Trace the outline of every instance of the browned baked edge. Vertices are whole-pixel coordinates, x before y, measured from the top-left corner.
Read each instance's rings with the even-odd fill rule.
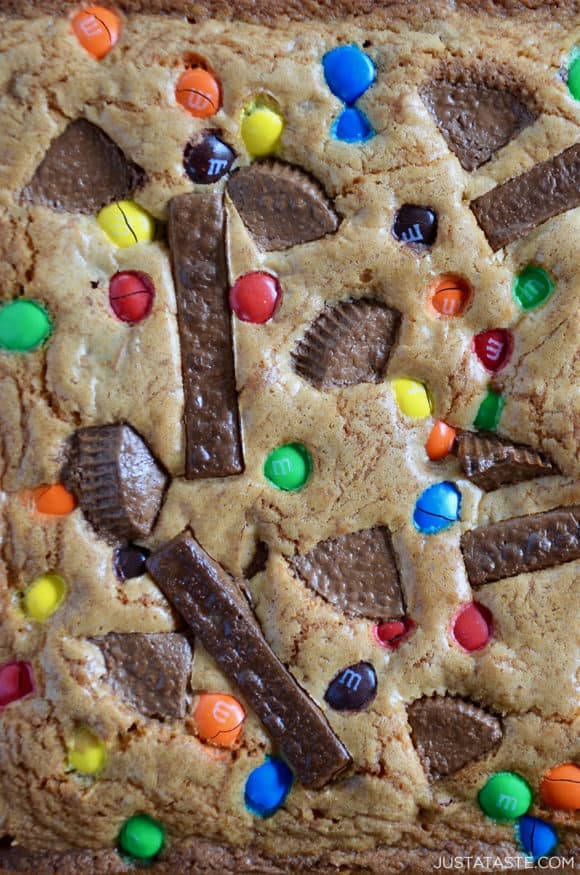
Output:
[[[426,0],[420,3],[415,0],[105,0],[103,5],[115,7],[127,13],[163,14],[181,14],[194,23],[212,17],[267,24],[275,20],[283,19],[302,20],[320,18],[327,20],[378,13],[386,14],[390,17],[421,21],[433,15],[445,15],[462,8],[479,13],[510,15],[533,12],[537,14],[567,16],[580,13],[580,0]],[[0,0],[0,12],[13,16],[28,17],[49,13],[60,14],[84,4],[82,0]]]

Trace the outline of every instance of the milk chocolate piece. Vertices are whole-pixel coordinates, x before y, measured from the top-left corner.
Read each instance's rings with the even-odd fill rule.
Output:
[[[369,662],[359,662],[346,668],[340,672],[329,685],[324,697],[326,702],[335,710],[342,711],[360,711],[366,708],[376,698],[377,686],[377,676],[374,668]]]
[[[144,170],[125,157],[122,151],[104,131],[85,119],[77,119],[69,124],[62,134],[52,143],[29,185],[24,189],[24,195],[35,203],[45,204],[57,210],[94,214],[107,204],[127,198],[146,180]]]
[[[463,168],[471,172],[490,160],[493,155],[535,120],[535,115],[516,93],[506,88],[480,82],[439,80],[425,86],[421,93],[424,101],[435,120],[449,147],[457,156]]]
[[[296,372],[318,389],[328,389],[350,386],[365,382],[378,383],[383,378],[398,332],[401,317],[399,312],[377,301],[366,299],[358,299],[326,307],[310,327],[292,354]]]
[[[558,469],[546,455],[528,446],[513,443],[492,433],[484,433],[462,432],[457,439],[457,455],[459,463],[467,478],[485,491],[491,491],[503,486],[557,473]]]
[[[337,230],[339,223],[338,218],[319,183],[299,168],[276,161],[254,163],[233,173],[227,184],[227,191],[258,247],[265,251],[282,250],[295,245],[316,240]]]
[[[471,208],[493,251],[498,250],[519,239],[549,219],[580,205],[580,144],[576,144],[547,161],[536,165],[526,172],[494,188],[471,203]]]
[[[237,582],[206,553],[191,535],[186,531],[152,555],[148,562],[148,569],[166,596],[199,638],[230,680],[236,683],[298,777],[308,787],[318,789],[340,774],[351,762],[348,752],[333,732],[319,708],[300,687],[269,646]]]
[[[454,773],[469,763],[478,760],[494,751],[501,744],[503,733],[499,719],[481,708],[457,698],[449,696],[435,696],[431,698],[425,697],[414,702],[408,709],[408,717],[412,732],[413,742],[425,770],[432,781]]]
[[[375,620],[393,619],[403,617],[405,613],[398,571],[389,528],[380,526],[322,541],[306,554],[290,559],[290,565],[300,578],[337,609],[347,614],[356,615]]]
[[[269,551],[268,545],[264,542],[260,540],[256,544],[254,553],[248,564],[244,569],[244,577],[248,580],[265,570],[267,566]]]
[[[580,558],[580,504],[541,513],[509,519],[492,525],[480,527],[464,533],[461,539],[461,547],[469,580],[474,588],[502,579],[561,565]]]
[[[103,654],[107,671],[107,682],[116,695],[127,704],[147,717],[180,719],[186,716],[188,700],[187,694],[193,656],[191,643],[184,635],[177,633],[111,633],[88,639],[97,645]]]
[[[152,530],[161,506],[168,477],[139,434],[126,423],[77,429],[69,442],[68,458],[61,475],[62,482],[75,496],[86,518],[99,535],[113,542],[126,541],[146,537]]]
[[[178,196],[170,200],[168,233],[176,291],[185,402],[184,418],[186,437],[186,479],[228,476],[241,473],[244,469],[235,376],[225,251],[223,195],[191,193]]]

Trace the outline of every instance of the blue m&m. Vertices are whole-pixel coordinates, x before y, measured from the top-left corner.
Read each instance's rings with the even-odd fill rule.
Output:
[[[323,58],[323,68],[326,81],[332,93],[346,104],[351,105],[368,90],[375,80],[376,74],[374,63],[368,55],[355,45],[345,45],[331,50]]]
[[[332,129],[332,134],[334,138],[348,143],[356,143],[363,142],[374,136],[374,131],[370,123],[366,117],[361,111],[354,107],[349,107],[345,109],[334,123]]]
[[[519,820],[516,826],[516,837],[518,838],[524,852],[528,855],[536,862],[540,857],[549,856],[556,846],[558,842],[558,837],[556,831],[552,825],[538,818],[526,815]]]
[[[445,481],[433,485],[424,490],[417,500],[413,515],[413,521],[416,528],[424,534],[435,534],[448,528],[460,518],[461,494],[455,483]]]
[[[273,757],[269,757],[264,764],[253,770],[246,781],[245,792],[245,803],[249,811],[261,817],[268,817],[274,814],[283,804],[291,788],[293,781],[293,773],[283,760]]]

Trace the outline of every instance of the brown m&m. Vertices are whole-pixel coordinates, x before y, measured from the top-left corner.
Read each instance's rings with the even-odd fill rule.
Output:
[[[377,690],[377,676],[374,668],[369,662],[360,662],[347,667],[337,674],[327,688],[324,699],[336,711],[359,711],[369,706],[376,696]]]
[[[405,203],[396,213],[392,229],[392,233],[396,240],[408,244],[421,244],[429,247],[434,244],[437,234],[437,214],[430,208]]]
[[[186,147],[184,153],[184,170],[192,182],[200,184],[210,184],[216,182],[228,173],[236,157],[235,152],[224,141],[211,131],[206,131],[198,141],[189,143]]]

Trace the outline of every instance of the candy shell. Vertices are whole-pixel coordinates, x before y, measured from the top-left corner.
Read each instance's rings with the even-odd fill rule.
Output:
[[[555,809],[572,810],[580,810],[580,766],[573,763],[565,763],[553,768],[544,775],[540,785],[540,794],[543,804]]]
[[[241,321],[257,324],[263,324],[273,316],[280,304],[282,293],[280,285],[276,277],[266,272],[256,271],[247,274],[237,279],[230,291],[229,300],[231,309]]]
[[[273,154],[278,148],[285,121],[279,113],[267,106],[257,103],[249,106],[244,113],[241,124],[241,136],[248,153],[254,157],[263,157]]]
[[[447,457],[452,451],[456,436],[456,429],[448,425],[442,421],[436,421],[432,428],[427,441],[425,445],[425,449],[428,457],[431,461],[439,461]]]
[[[558,843],[558,837],[554,827],[550,824],[536,817],[525,815],[516,823],[516,838],[520,843],[524,852],[532,858],[535,862],[541,857],[548,857],[555,848]]]
[[[111,242],[121,248],[127,248],[139,242],[149,242],[153,240],[155,235],[155,220],[146,210],[133,201],[123,200],[104,206],[97,215],[97,222]]]
[[[264,465],[264,475],[269,482],[279,489],[286,491],[294,491],[303,488],[310,476],[312,469],[312,459],[310,454],[302,444],[292,443],[281,446],[270,453]]]
[[[392,383],[397,403],[401,411],[406,415],[412,418],[424,418],[428,416],[432,413],[432,402],[428,391],[424,384],[418,381],[407,378],[396,378]]]
[[[489,371],[494,373],[499,371],[508,364],[513,348],[513,336],[511,332],[506,329],[490,329],[492,330],[483,331],[473,337],[473,349],[476,355],[484,367]]]
[[[487,607],[475,602],[462,606],[452,621],[452,635],[458,645],[468,652],[473,652],[481,649],[486,645],[493,635],[493,616]]]
[[[24,299],[17,299],[0,306],[0,350],[4,350],[23,353],[32,351],[41,346],[51,333],[52,325],[46,310],[36,302]]]
[[[114,571],[119,580],[124,581],[142,576],[147,571],[146,562],[150,555],[150,550],[135,544],[127,544],[116,549],[114,553],[113,562]]]
[[[109,285],[109,300],[111,308],[118,319],[129,324],[139,323],[149,316],[151,312],[155,295],[155,287],[153,281],[149,275],[140,271],[120,271],[111,277]]]
[[[375,640],[380,646],[390,650],[396,650],[407,639],[414,628],[414,624],[412,620],[407,617],[402,620],[396,620],[378,624],[372,627],[372,633]]]
[[[364,94],[373,83],[376,77],[376,73],[374,64],[370,57],[357,46],[353,44],[338,47],[328,52],[323,58],[322,62],[325,79],[328,86],[332,93],[346,104],[351,104]]]
[[[354,107],[347,107],[340,115],[332,125],[331,134],[334,139],[351,144],[366,142],[376,134],[367,118],[361,111]]]
[[[273,815],[283,804],[292,786],[293,780],[293,775],[290,769],[283,760],[275,757],[269,757],[264,764],[253,770],[246,781],[245,790],[245,803],[249,811],[261,817],[268,817]]]
[[[470,283],[463,277],[457,274],[450,273],[441,275],[431,284],[429,291],[429,299],[431,307],[439,316],[448,317],[456,317],[462,315],[470,300],[472,292]]]
[[[26,590],[23,599],[23,609],[30,618],[39,621],[44,621],[57,611],[65,597],[67,590],[67,585],[65,581],[59,574],[47,573],[36,578]]]
[[[79,11],[72,19],[72,28],[79,42],[88,53],[99,60],[105,57],[118,41],[121,23],[119,17],[112,10],[96,5],[91,5]]]
[[[487,816],[498,821],[515,820],[527,812],[532,802],[532,792],[526,781],[518,773],[507,772],[498,772],[491,776],[478,794],[478,801],[481,808]]]
[[[505,401],[500,393],[488,389],[488,393],[481,403],[474,421],[474,427],[479,430],[494,431],[498,425],[505,405]]]
[[[544,269],[536,265],[530,265],[516,275],[513,285],[513,295],[520,307],[526,311],[532,310],[544,304],[552,294],[556,286],[555,282]]]
[[[34,680],[32,668],[29,662],[21,661],[13,661],[0,666],[0,709],[30,694],[34,691]]]
[[[165,837],[163,828],[157,821],[145,814],[139,814],[128,819],[124,824],[119,834],[118,843],[121,851],[136,859],[143,860],[149,860],[156,856],[163,848]]]
[[[186,69],[180,76],[176,85],[175,93],[177,102],[191,115],[197,118],[206,118],[216,114],[221,106],[220,86],[214,76],[208,71],[200,67]]]
[[[102,770],[106,762],[106,748],[104,744],[92,730],[84,726],[79,726],[75,731],[68,747],[68,763],[71,768],[81,774],[88,775],[96,774]]]
[[[199,697],[196,707],[193,713],[193,718],[197,733],[200,738],[218,747],[231,748],[237,743],[243,731],[243,726],[245,719],[245,710],[236,698],[227,694],[201,693]]]
[[[75,497],[61,484],[56,484],[38,487],[33,492],[33,499],[35,508],[39,513],[56,516],[64,516],[69,514],[76,508],[77,504]]]
[[[568,70],[568,79],[567,83],[569,92],[575,100],[580,101],[580,47],[577,46],[574,51],[571,60]]]
[[[425,534],[436,534],[448,528],[460,518],[461,494],[455,483],[445,481],[433,485],[424,490],[416,503],[413,518],[414,525],[419,531]]]

